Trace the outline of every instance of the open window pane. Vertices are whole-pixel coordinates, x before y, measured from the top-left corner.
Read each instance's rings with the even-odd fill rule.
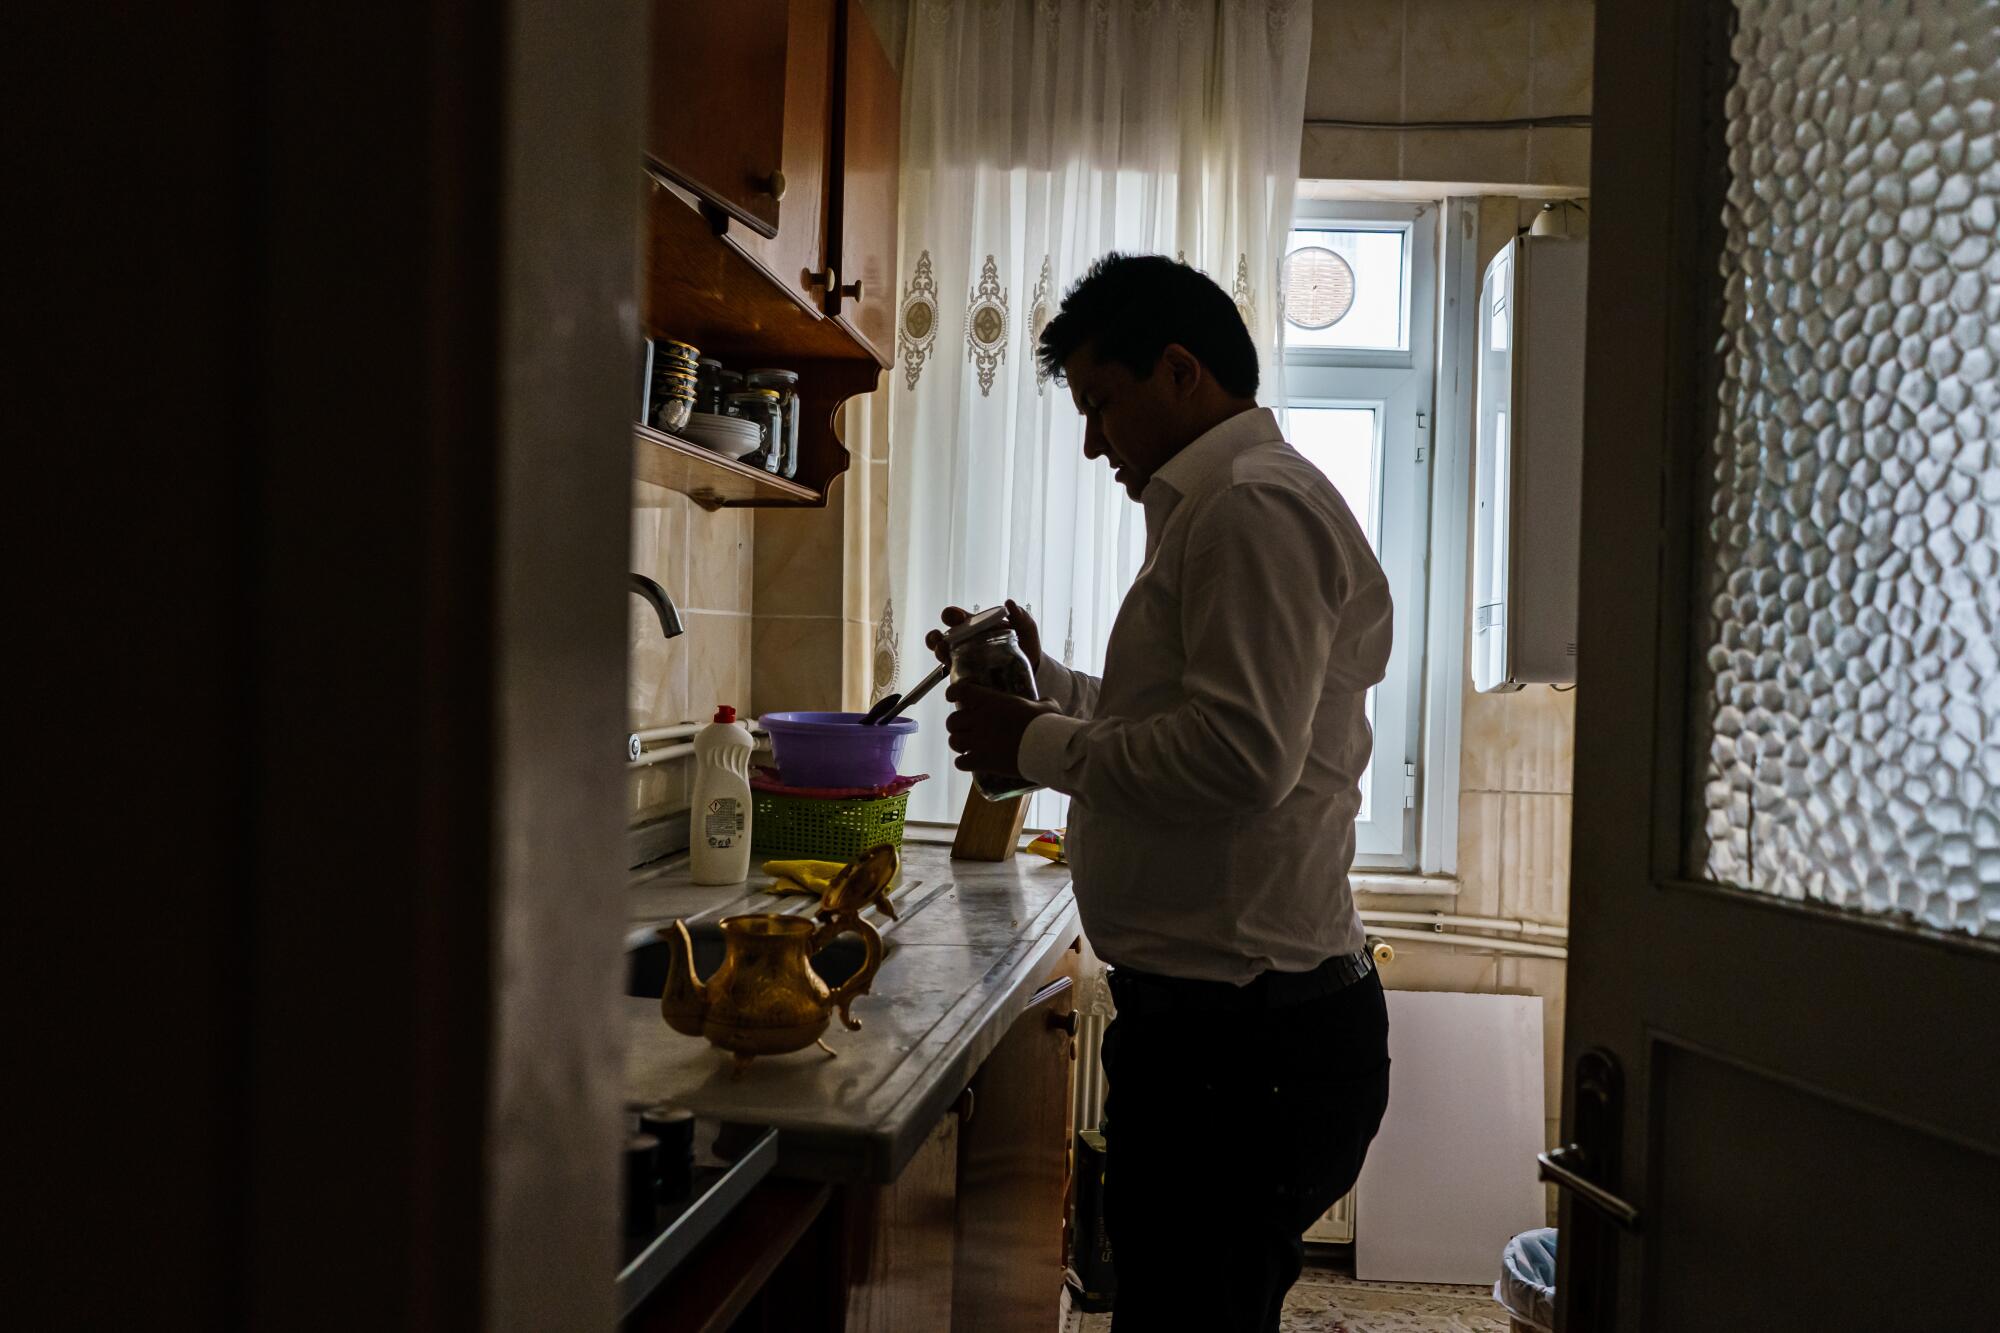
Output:
[[[1409,350],[1407,233],[1400,229],[1327,228],[1293,230],[1288,241],[1286,267],[1282,275],[1285,298],[1284,340],[1290,348],[1339,348],[1400,351]]]
[[[1371,406],[1312,407],[1293,406],[1289,411],[1292,443],[1296,449],[1325,473],[1363,526],[1372,547],[1380,554],[1377,490],[1379,437],[1378,410]]]
[[[1380,555],[1378,480],[1380,473],[1380,410],[1373,406],[1345,406],[1325,407],[1293,406],[1289,411],[1291,441],[1296,449],[1323,472],[1341,494],[1367,534],[1371,547]],[[1363,825],[1371,821],[1376,805],[1374,788],[1376,768],[1373,755],[1359,782],[1363,802],[1356,819]],[[1366,716],[1372,731],[1376,723],[1377,690],[1369,689],[1365,702]]]

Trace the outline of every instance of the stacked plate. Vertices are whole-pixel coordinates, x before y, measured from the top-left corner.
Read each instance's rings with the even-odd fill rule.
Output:
[[[681,433],[687,438],[732,459],[741,458],[758,450],[762,444],[762,432],[757,424],[746,419],[703,412],[693,412]]]

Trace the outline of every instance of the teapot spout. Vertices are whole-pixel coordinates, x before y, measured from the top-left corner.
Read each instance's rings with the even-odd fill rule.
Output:
[[[659,932],[669,945],[669,971],[660,1003],[662,1017],[668,1026],[680,1033],[697,1036],[702,1034],[709,1001],[704,983],[695,973],[691,938],[684,921],[675,920],[670,934],[664,927]]]

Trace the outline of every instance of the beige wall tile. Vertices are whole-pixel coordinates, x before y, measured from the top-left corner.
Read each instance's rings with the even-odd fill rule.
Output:
[[[865,619],[869,614],[870,571],[879,550],[886,545],[886,534],[873,528],[875,486],[881,474],[876,470],[881,466],[858,459],[844,479],[841,596],[838,611],[845,619]]]
[[[1504,694],[1481,694],[1468,690],[1462,710],[1461,753],[1461,790],[1559,793],[1571,790],[1574,749],[1574,692],[1533,685],[1516,692]]]
[[[1536,116],[1587,114],[1591,111],[1594,25],[1594,0],[1533,0],[1529,8],[1533,24],[1532,50],[1531,113]]]
[[[750,611],[753,605],[754,546],[754,511],[730,508],[708,513],[696,509],[689,517],[686,563],[688,567],[687,609],[698,611]]]
[[[665,639],[651,607],[638,597],[631,597],[628,621],[628,722],[634,728],[667,725],[686,720],[688,709],[688,635]]]
[[[1497,915],[1502,900],[1503,796],[1494,792],[1466,792],[1461,795],[1459,813],[1458,872],[1461,886],[1455,903],[1443,910],[1464,915]]]
[[[1408,120],[1506,119],[1527,116],[1530,108],[1529,81],[1533,25],[1530,11],[1523,5],[1495,0],[1422,0],[1409,6],[1405,28],[1407,63],[1404,78],[1404,109]],[[1512,181],[1516,176],[1447,175],[1436,179]]]
[[[1301,178],[1308,179],[1373,180],[1401,180],[1401,133],[1307,126],[1303,132],[1301,152]]]
[[[839,710],[842,702],[843,640],[844,622],[837,618],[775,618],[760,616],[755,619],[753,685],[760,713],[802,710]]]
[[[838,616],[843,597],[844,513],[847,486],[845,477],[836,480],[824,509],[761,509],[756,520],[754,595],[755,610],[764,614]]]
[[[1313,9],[1312,45],[1305,104],[1307,118],[1399,121],[1403,118],[1404,0],[1316,0]]]
[[[859,617],[873,622],[879,620],[890,593],[890,574],[888,553],[891,477],[888,462],[872,463],[869,500],[869,530],[870,536],[866,602],[861,608]]]
[[[1500,988],[1499,958],[1496,954],[1419,941],[1392,940],[1397,956],[1381,970],[1383,983],[1387,989],[1492,993]]]
[[[633,483],[632,535],[629,569],[657,580],[679,606],[686,606],[689,574],[687,557],[688,515],[696,507],[679,493],[644,482]]]
[[[628,785],[631,793],[628,823],[637,824],[688,808],[689,760],[681,759],[632,770]]]
[[[753,715],[756,708],[751,681],[752,619],[746,615],[692,613],[686,616],[689,671],[689,710],[696,720],[706,721],[720,703],[731,705],[742,715]]]
[[[1503,795],[1503,840],[1500,915],[1558,924],[1568,921],[1572,798],[1564,794],[1527,794],[1507,793]]]
[[[865,712],[872,702],[873,625],[865,621],[843,620],[842,625],[842,694],[840,707],[844,710]]]
[[[1559,1118],[1563,1067],[1562,1057],[1566,995],[1566,960],[1515,956],[1507,959],[1501,970],[1501,989],[1505,992],[1539,995],[1543,1001],[1542,1017],[1545,1072],[1545,1117]]]
[[[1533,185],[1566,187],[1584,193],[1589,190],[1591,141],[1589,129],[1552,127],[1531,130],[1526,182]]]
[[[1494,184],[1512,184],[1525,181],[1528,131],[1524,129],[1498,130],[1414,130],[1403,133],[1401,179],[1413,181],[1443,181]]]

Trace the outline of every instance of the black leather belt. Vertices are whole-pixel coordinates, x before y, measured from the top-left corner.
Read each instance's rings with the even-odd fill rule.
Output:
[[[1116,966],[1108,974],[1113,1000],[1119,1012],[1135,1016],[1189,1012],[1253,1013],[1285,1008],[1338,992],[1370,975],[1376,969],[1370,953],[1364,951],[1331,957],[1311,970],[1300,972],[1267,971],[1242,987],[1225,982],[1169,977]]]

